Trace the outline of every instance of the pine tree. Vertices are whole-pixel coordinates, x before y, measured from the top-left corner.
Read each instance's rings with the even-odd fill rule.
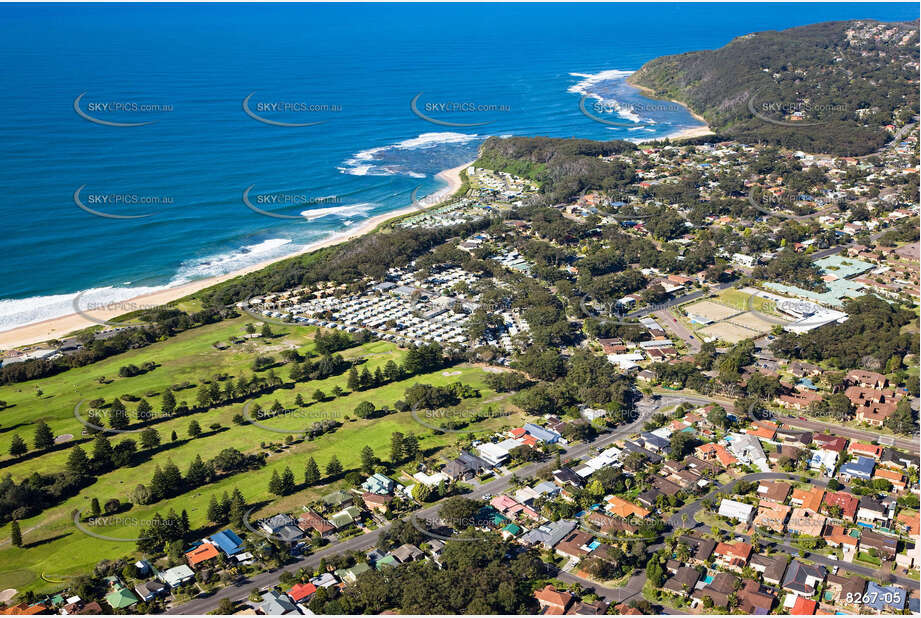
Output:
[[[362,471],[364,475],[369,475],[373,474],[374,470],[375,457],[372,449],[369,445],[365,445],[361,452]]]
[[[230,504],[230,508],[228,510],[230,523],[238,528],[244,527],[246,512],[246,502],[241,492],[236,488],[234,488]]]
[[[269,492],[275,495],[279,496],[283,495],[282,481],[276,469],[272,474],[268,487]]]
[[[11,524],[11,544],[16,547],[22,547],[22,536],[18,520],[13,520]]]
[[[146,428],[140,435],[141,446],[145,449],[153,449],[160,445],[161,440],[158,431],[153,428]]]
[[[263,323],[261,330],[261,334],[263,338],[273,338],[273,333],[268,323]]]
[[[298,393],[295,398],[295,405],[299,407],[304,407],[305,405],[305,401],[302,394]]]
[[[342,473],[343,468],[336,455],[333,455],[326,467],[326,474],[329,476],[336,476]]]
[[[136,411],[138,420],[143,421],[149,420],[151,415],[152,410],[152,406],[146,401],[148,400],[142,398],[139,403]]]
[[[98,498],[94,497],[91,501],[91,513],[94,518],[98,518],[101,514],[101,510]]]
[[[314,458],[310,457],[306,465],[305,472],[305,485],[309,487],[318,484],[320,480],[320,470]]]
[[[404,435],[400,432],[393,432],[391,438],[390,460],[394,465],[401,461],[404,455],[403,450],[403,445]]]
[[[210,499],[206,517],[211,522],[217,524],[223,523],[225,515],[222,508],[215,495],[213,493]]]
[[[360,375],[359,380],[359,385],[361,389],[365,389],[371,387],[373,384],[373,377],[367,367],[364,367]]]
[[[66,465],[69,472],[78,476],[85,476],[89,474],[91,466],[88,458],[84,450],[79,445],[71,449]]]
[[[18,457],[24,454],[28,451],[28,447],[26,443],[18,434],[14,434],[12,438],[10,447],[9,452],[11,456]]]
[[[35,449],[40,450],[47,449],[53,446],[54,442],[54,436],[49,426],[43,421],[39,421],[36,427],[33,443]]]
[[[161,411],[164,415],[169,416],[175,411],[176,406],[176,402],[175,397],[171,390],[166,390],[162,398],[161,403]]]
[[[169,459],[164,467],[163,472],[166,483],[167,491],[167,496],[179,495],[183,490],[183,481],[181,473],[179,469],[173,461]]]
[[[294,492],[296,488],[296,484],[295,477],[290,467],[286,467],[281,478],[281,487],[283,495],[288,495]]]
[[[379,386],[385,383],[383,372],[379,366],[375,371],[373,380],[375,386]]]
[[[347,387],[350,391],[354,392],[359,389],[359,376],[357,371],[355,367],[352,367],[349,372],[347,380]]]
[[[158,501],[168,496],[168,488],[165,476],[161,468],[158,464],[155,468],[149,487],[152,499],[152,501]]]
[[[180,516],[180,526],[181,534],[183,538],[188,535],[191,529],[189,517],[186,509],[183,509]]]
[[[94,468],[98,471],[108,471],[114,466],[114,453],[112,447],[107,438],[104,434],[100,433],[96,437],[94,441],[93,454],[92,460]]]
[[[407,459],[412,460],[416,458],[418,453],[418,438],[413,433],[409,433],[403,440],[403,447],[404,455]]]
[[[119,398],[115,398],[109,408],[108,417],[109,424],[112,429],[119,430],[124,429],[130,425],[130,420],[128,417],[125,405]]]
[[[201,435],[202,431],[200,425],[196,420],[192,420],[189,424],[188,429],[188,435],[192,438],[196,438]]]
[[[174,429],[171,433],[171,441],[175,442],[178,438],[178,436],[175,430]]]
[[[202,460],[200,455],[196,455],[194,459],[191,463],[186,474],[186,483],[192,488],[198,487],[208,482],[209,472],[207,467]]]

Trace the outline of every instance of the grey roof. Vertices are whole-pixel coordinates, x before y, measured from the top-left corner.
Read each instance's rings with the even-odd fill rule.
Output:
[[[811,576],[822,580],[826,577],[827,571],[822,565],[808,565],[794,559],[790,564],[788,568],[782,584],[783,587],[810,595],[815,591],[806,586],[806,579]]]
[[[557,544],[567,535],[574,530],[576,526],[576,522],[572,520],[560,520],[555,522],[550,522],[529,531],[519,539],[520,542],[531,545],[540,543],[547,549],[553,548]]]

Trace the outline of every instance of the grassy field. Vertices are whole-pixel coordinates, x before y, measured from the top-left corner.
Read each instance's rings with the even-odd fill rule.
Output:
[[[336,484],[310,488],[273,502],[267,488],[272,472],[290,466],[298,483],[302,483],[305,462],[312,455],[322,469],[335,453],[346,470],[360,467],[360,449],[369,444],[380,459],[388,460],[391,432],[414,433],[420,437],[420,448],[428,459],[455,453],[459,434],[438,433],[416,422],[409,412],[391,414],[377,419],[357,420],[352,412],[360,401],[370,401],[378,407],[393,405],[410,385],[419,382],[442,386],[459,380],[481,390],[481,397],[465,401],[461,406],[509,409],[506,395],[497,395],[482,382],[486,374],[480,367],[462,365],[362,392],[348,393],[347,374],[299,384],[251,400],[268,409],[276,399],[286,408],[295,408],[294,399],[300,393],[307,402],[318,387],[329,395],[335,385],[347,392],[341,397],[305,406],[296,420],[290,417],[259,421],[266,426],[296,432],[320,418],[334,418],[344,424],[333,433],[285,446],[284,435],[252,425],[235,425],[231,418],[244,410],[241,403],[154,424],[164,442],[153,457],[133,467],[117,469],[102,476],[76,496],[32,518],[20,521],[25,547],[16,549],[9,544],[9,523],[0,529],[0,582],[16,581],[15,587],[48,590],[56,588],[44,580],[90,571],[100,559],[112,559],[133,554],[140,527],[156,513],[187,509],[193,528],[206,526],[205,514],[210,497],[239,487],[249,503],[260,503],[256,516],[295,508],[331,490]],[[211,344],[243,333],[247,320],[242,318],[187,331],[170,340],[42,380],[0,388],[0,398],[11,406],[0,415],[0,466],[17,481],[35,472],[50,473],[63,468],[72,445],[79,441],[90,454],[93,446],[73,412],[77,402],[101,397],[108,401],[125,393],[144,397],[158,411],[162,394],[167,386],[188,380],[194,387],[176,393],[177,401],[194,402],[197,386],[217,373],[252,376],[250,366],[255,355],[273,355],[277,360],[282,349],[295,347],[303,354],[313,349],[313,327],[272,327],[278,336],[268,340],[256,340],[221,351]],[[93,531],[126,541],[104,541],[84,534],[74,527],[71,512],[87,509],[94,496],[102,503],[113,497],[128,502],[130,493],[139,483],[148,484],[155,468],[171,459],[184,474],[196,454],[207,460],[229,446],[247,453],[268,452],[267,465],[260,470],[235,475],[172,499],[147,506],[136,505],[119,516],[136,520]],[[18,432],[31,446],[35,420],[45,419],[55,435],[72,434],[76,439],[45,455],[15,459],[7,455],[12,436]],[[372,372],[392,359],[399,363],[405,354],[391,343],[373,342],[342,352],[343,357],[361,362]],[[139,365],[150,360],[161,365],[146,374],[129,378],[118,378],[118,368],[129,363]],[[509,427],[521,417],[517,414],[502,418],[488,418],[471,427],[474,432]],[[206,433],[195,440],[188,437],[188,424],[194,417]],[[109,436],[113,446],[125,438],[137,439],[137,435]],[[287,367],[276,367],[276,374],[287,382]],[[221,429],[213,433],[208,426],[219,422]],[[179,437],[174,443],[169,437],[174,430]]]
[[[767,299],[757,296],[753,296],[738,290],[731,288],[727,288],[719,293],[717,298],[718,302],[742,311],[755,310],[768,314],[776,314],[776,308],[775,303]]]

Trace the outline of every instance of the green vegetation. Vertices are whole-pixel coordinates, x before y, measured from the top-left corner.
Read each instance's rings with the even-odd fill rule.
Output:
[[[898,113],[905,122],[918,109],[918,91],[908,64],[915,55],[918,33],[917,22],[879,24],[871,20],[820,23],[781,31],[769,31],[740,36],[718,50],[692,52],[650,60],[631,78],[634,83],[652,89],[657,98],[678,99],[703,116],[713,130],[722,136],[749,143],[766,141],[786,148],[843,155],[863,155],[879,149],[890,138],[883,127]],[[888,37],[877,36],[876,27],[896,31]],[[757,113],[776,122],[769,122],[752,114],[748,100]]]

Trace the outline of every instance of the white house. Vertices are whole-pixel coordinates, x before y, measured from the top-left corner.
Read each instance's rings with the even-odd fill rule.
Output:
[[[728,499],[723,499],[720,505],[718,513],[720,515],[747,524],[751,522],[753,512],[755,507],[749,504],[744,503]]]

